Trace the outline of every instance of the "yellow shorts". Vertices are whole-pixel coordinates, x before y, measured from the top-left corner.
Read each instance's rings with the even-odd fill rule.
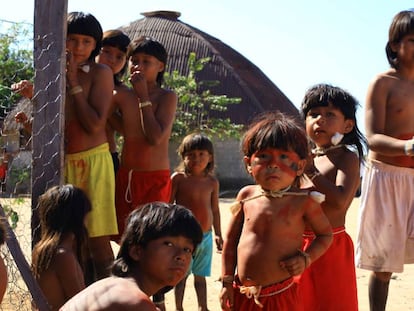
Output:
[[[105,143],[89,150],[72,154],[66,154],[65,173],[66,182],[78,187],[82,189],[90,199],[92,207],[92,211],[88,214],[86,223],[90,237],[97,237],[118,234],[115,206],[115,180],[112,160],[108,144]]]

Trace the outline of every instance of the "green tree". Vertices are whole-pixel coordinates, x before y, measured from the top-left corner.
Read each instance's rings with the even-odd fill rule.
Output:
[[[230,137],[239,138],[243,125],[232,123],[229,118],[220,118],[211,116],[211,112],[223,112],[227,110],[227,106],[231,104],[237,104],[241,102],[241,98],[230,98],[225,95],[213,95],[209,89],[219,84],[219,81],[196,81],[195,75],[204,68],[205,64],[209,62],[211,58],[206,58],[196,59],[196,54],[193,52],[189,54],[188,63],[189,72],[185,77],[175,70],[171,73],[165,72],[165,86],[175,91],[178,97],[178,104],[175,121],[173,127],[171,138],[172,140],[179,141],[190,132],[197,131],[203,132],[208,135],[220,138],[225,138]]]
[[[1,24],[0,43],[0,117],[4,118],[7,113],[13,105],[18,100],[18,95],[11,92],[10,85],[15,82],[25,79],[32,79],[34,74],[33,63],[33,52],[27,45],[27,39],[29,36],[29,29],[22,24],[13,24],[5,29],[4,23]]]

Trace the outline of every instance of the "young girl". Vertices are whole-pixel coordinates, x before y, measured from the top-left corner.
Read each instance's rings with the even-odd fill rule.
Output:
[[[83,191],[69,184],[65,185],[52,187],[39,197],[38,206],[41,230],[41,236],[39,242],[35,245],[32,255],[32,270],[52,310],[58,310],[68,300],[77,293],[84,289],[85,285],[83,273],[85,260],[86,245],[88,236],[85,224],[86,215],[91,211],[91,205],[89,200]]]
[[[363,158],[363,149],[365,141],[356,123],[356,112],[358,104],[355,98],[340,88],[325,84],[314,86],[307,91],[302,104],[301,111],[306,121],[306,132],[315,148],[312,151],[314,157],[309,162],[305,171],[306,178],[302,183],[302,188],[315,189],[324,194],[326,199],[321,205],[333,228],[333,242],[327,252],[323,255],[306,270],[301,277],[301,285],[305,304],[309,310],[342,310],[347,311],[358,310],[355,267],[354,262],[354,247],[351,239],[345,230],[345,220],[347,211],[360,184],[360,164]],[[311,244],[315,236],[308,226],[308,230],[304,235],[304,248]],[[356,152],[351,151],[348,147],[354,148]]]
[[[194,255],[191,271],[194,276],[194,284],[198,301],[199,311],[207,311],[207,300],[206,277],[211,275],[212,249],[212,235],[211,228],[214,227],[215,241],[218,250],[221,251],[222,247],[222,242],[218,194],[219,192],[219,181],[213,176],[214,164],[214,153],[213,144],[207,136],[198,133],[194,133],[185,137],[178,149],[178,153],[181,157],[182,161],[177,171],[171,176],[172,184],[172,192],[171,201],[184,206],[191,210],[195,217],[199,222],[204,233],[203,240]],[[185,277],[175,288],[176,311],[183,311],[183,299],[186,281]]]
[[[106,126],[107,137],[113,161],[115,174],[119,167],[119,160],[115,138],[115,130],[122,132],[118,123],[119,114],[117,112],[118,102],[122,96],[121,93],[128,91],[128,87],[122,82],[122,78],[125,74],[127,69],[127,51],[130,40],[126,34],[119,30],[109,30],[103,33],[102,47],[100,52],[96,59],[98,63],[104,64],[110,67],[113,73],[114,82],[113,101],[111,115]]]
[[[222,278],[223,286],[220,296],[222,310],[256,310],[259,306],[266,310],[305,310],[293,277],[298,275],[325,252],[332,240],[332,231],[329,222],[314,195],[299,189],[294,185],[303,172],[308,154],[308,144],[305,132],[293,119],[280,113],[272,113],[268,112],[255,121],[248,129],[242,140],[243,159],[247,170],[255,180],[256,185],[250,185],[241,189],[237,196],[238,203],[232,207],[233,214],[223,246],[222,263]],[[306,223],[310,225],[316,236],[313,242],[306,248],[305,252],[301,250],[303,235]]]

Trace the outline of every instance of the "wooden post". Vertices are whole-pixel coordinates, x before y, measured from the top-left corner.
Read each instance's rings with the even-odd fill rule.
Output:
[[[65,51],[66,43],[67,15],[67,0],[35,0],[34,21],[34,66],[35,70],[34,85],[33,110],[32,139],[33,146],[32,185],[32,246],[39,238],[39,221],[36,208],[39,195],[52,186],[63,184],[64,148],[64,106],[66,86],[65,78],[66,60],[66,55]]]

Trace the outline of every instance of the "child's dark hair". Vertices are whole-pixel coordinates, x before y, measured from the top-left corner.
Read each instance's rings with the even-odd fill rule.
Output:
[[[213,174],[215,166],[214,155],[214,150],[212,141],[205,135],[201,133],[193,133],[186,136],[176,151],[181,158],[183,160],[187,152],[195,150],[206,150],[211,156],[211,161],[207,165],[205,169],[205,174]],[[191,173],[185,165],[182,160],[177,169],[179,171],[183,171],[187,174]]]
[[[256,152],[268,148],[276,148],[297,153],[300,159],[306,159],[308,155],[309,151],[307,138],[303,126],[299,125],[294,118],[277,111],[275,112],[266,112],[256,117],[250,125],[244,134],[241,143],[241,149],[244,155],[244,156],[251,157]]]
[[[108,46],[113,47],[118,49],[126,54],[128,50],[128,47],[130,43],[130,39],[129,38],[125,33],[120,30],[116,29],[112,30],[104,31],[103,36],[102,43],[102,47]],[[115,74],[114,77],[114,81],[115,85],[120,85],[121,83],[122,78],[125,74],[128,66],[127,60],[124,66],[119,73]]]
[[[6,241],[8,235],[7,231],[7,227],[6,223],[7,221],[4,217],[0,217],[0,245],[3,245]]]
[[[180,205],[164,203],[165,202],[153,202],[146,204],[130,213],[127,220],[127,225],[124,233],[121,239],[120,247],[117,258],[114,262],[112,269],[112,274],[121,277],[128,275],[128,268],[135,263],[129,253],[131,246],[136,245],[145,248],[150,241],[167,236],[184,236],[192,241],[195,249],[202,239],[203,235],[202,229],[190,210]]]
[[[96,47],[92,52],[88,59],[93,60],[99,53],[102,46],[102,39],[103,33],[101,25],[98,21],[92,14],[80,12],[72,12],[68,14],[67,21],[67,34],[77,34],[90,36],[94,38],[96,42]]]
[[[85,224],[85,217],[91,210],[91,204],[85,193],[81,189],[69,184],[59,186],[55,186],[49,189],[43,194],[39,196],[37,208],[38,209],[41,229],[41,235],[40,240],[35,246],[37,257],[32,258],[32,266],[36,277],[43,271],[47,270],[59,244],[63,234],[72,232],[77,240],[77,256],[82,267],[85,257],[85,247],[87,242],[88,234]]]
[[[145,36],[141,36],[141,37],[135,40],[130,44],[127,55],[128,59],[133,55],[138,53],[142,53],[153,56],[166,65],[168,55],[166,50],[162,44],[154,39],[150,37]],[[160,87],[163,82],[163,78],[165,70],[164,67],[164,71],[158,73],[156,80]]]
[[[308,89],[301,104],[301,113],[303,118],[306,119],[307,114],[312,108],[329,106],[330,104],[341,111],[347,120],[353,120],[354,124],[353,128],[349,133],[345,133],[341,143],[353,146],[357,149],[360,161],[363,161],[364,157],[364,149],[366,146],[366,139],[357,126],[356,113],[359,103],[353,96],[341,88],[326,84],[318,84]]]
[[[400,12],[394,17],[389,29],[389,38],[385,48],[387,57],[389,63],[392,68],[397,69],[399,65],[397,55],[398,54],[391,49],[391,45],[400,43],[404,36],[411,34],[414,34],[414,10],[406,10]]]

